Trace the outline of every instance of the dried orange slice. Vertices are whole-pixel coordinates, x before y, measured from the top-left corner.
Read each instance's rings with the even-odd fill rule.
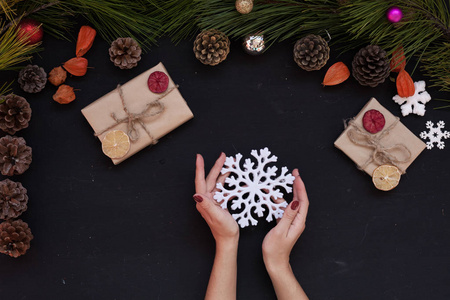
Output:
[[[107,133],[104,137],[102,141],[102,149],[105,155],[113,159],[123,158],[128,152],[130,148],[130,140],[127,134],[120,130],[115,130]]]
[[[372,177],[373,182],[376,188],[383,191],[388,191],[393,189],[399,184],[401,173],[397,167],[390,165],[382,165],[374,170]]]

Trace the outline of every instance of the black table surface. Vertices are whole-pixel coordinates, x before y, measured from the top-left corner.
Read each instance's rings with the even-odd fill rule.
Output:
[[[277,166],[298,167],[305,182],[310,200],[306,230],[292,251],[291,265],[299,281],[311,299],[450,299],[450,148],[426,150],[414,161],[395,190],[388,192],[378,191],[367,174],[358,170],[352,161],[332,144],[344,129],[343,121],[356,115],[370,98],[374,97],[395,115],[400,116],[400,107],[391,100],[396,93],[395,84],[389,80],[375,88],[360,86],[353,78],[335,87],[322,87],[321,83],[327,68],[334,62],[343,61],[349,66],[355,51],[341,56],[334,49],[326,68],[315,72],[302,71],[292,59],[292,42],[276,44],[260,57],[249,56],[242,51],[239,41],[234,41],[227,60],[215,67],[205,66],[196,60],[192,50],[192,41],[183,41],[177,45],[165,38],[144,55],[136,68],[122,71],[110,62],[108,52],[109,44],[98,38],[86,57],[92,67],[84,77],[69,77],[66,83],[78,89],[77,98],[72,104],[60,105],[51,99],[57,89],[49,84],[41,93],[31,95],[20,90],[16,81],[13,86],[16,93],[27,98],[34,110],[30,126],[15,135],[24,137],[33,150],[33,161],[29,170],[10,179],[21,182],[28,190],[29,208],[20,218],[29,224],[34,236],[27,254],[16,259],[0,254],[0,299],[200,299],[204,296],[214,256],[214,241],[207,225],[197,211],[192,198],[196,153],[204,154],[206,167],[210,168],[222,150],[229,156],[240,153],[249,158],[251,150],[267,147],[279,158]],[[101,151],[101,145],[79,110],[103,95],[159,63],[163,62],[194,114],[194,118],[161,139],[157,145],[144,149],[116,167]],[[262,260],[261,247],[264,236],[275,225],[261,220],[257,226],[241,229],[238,263],[238,299],[276,299]],[[32,60],[47,71],[74,56],[76,43],[58,40],[46,35],[43,44],[46,49]],[[442,102],[430,101],[425,117],[415,116],[401,117],[401,121],[416,135],[425,130],[425,122],[444,120],[450,129],[450,111],[432,109]],[[17,72],[1,72],[0,81],[17,79]],[[450,98],[448,94],[429,88],[432,98]],[[424,79],[417,70],[413,79]]]

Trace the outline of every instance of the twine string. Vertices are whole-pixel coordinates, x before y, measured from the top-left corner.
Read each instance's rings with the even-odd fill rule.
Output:
[[[399,143],[386,147],[380,144],[380,140],[390,133],[395,126],[399,123],[399,118],[397,118],[391,125],[378,135],[369,134],[355,123],[354,119],[350,120],[347,126],[353,126],[347,131],[347,135],[351,142],[356,145],[371,148],[372,152],[367,161],[362,166],[358,166],[359,170],[364,170],[368,165],[374,162],[379,165],[390,164],[395,166],[400,169],[397,164],[405,163],[409,161],[412,155],[409,149],[403,144]],[[394,155],[395,152],[399,152],[406,158],[401,159]],[[402,171],[402,175],[406,172]]]
[[[138,113],[132,113],[129,111],[125,101],[125,98],[120,84],[116,87],[119,94],[124,112],[126,113],[126,117],[122,118],[118,118],[114,112],[110,115],[115,122],[115,123],[100,132],[94,134],[98,136],[110,130],[119,124],[123,123],[127,123],[127,133],[131,141],[133,142],[137,141],[140,137],[140,135],[136,127],[136,123],[140,125],[151,139],[151,144],[156,144],[158,141],[153,137],[151,133],[145,125],[143,119],[161,114],[165,109],[165,105],[159,101],[171,92],[178,87],[177,85],[169,89],[161,96],[157,99],[151,102],[147,103],[143,110]]]

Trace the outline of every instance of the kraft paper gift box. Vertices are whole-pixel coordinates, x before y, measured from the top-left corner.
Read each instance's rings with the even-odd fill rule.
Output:
[[[159,64],[136,77],[120,87],[123,94],[123,100],[128,110],[131,115],[140,115],[141,117],[137,119],[132,119],[133,126],[135,130],[130,133],[130,116],[125,112],[121,97],[118,88],[110,92],[84,108],[81,111],[84,116],[87,120],[100,140],[111,130],[121,130],[130,135],[136,139],[131,142],[130,150],[124,157],[117,159],[112,159],[114,164],[118,164],[144,148],[155,143],[162,137],[192,118],[194,116],[180,93],[176,85],[170,77],[162,63]],[[169,78],[169,83],[167,91],[161,94],[157,94],[150,91],[147,82],[150,74],[156,71],[160,71],[165,73]],[[158,106],[153,104],[158,102]],[[149,104],[150,108],[146,110]]]
[[[341,150],[350,158],[355,162],[357,166],[371,176],[374,170],[381,164],[389,164],[397,166],[403,174],[410,165],[425,148],[427,146],[406,127],[401,123],[399,119],[393,115],[386,109],[373,97],[364,107],[353,120],[350,121],[347,127],[335,142],[334,145]],[[364,129],[362,121],[364,114],[371,109],[377,110],[383,114],[386,122],[383,130],[375,134],[371,134]]]

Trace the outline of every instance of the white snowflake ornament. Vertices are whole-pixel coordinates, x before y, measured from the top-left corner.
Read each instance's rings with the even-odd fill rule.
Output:
[[[444,121],[439,121],[436,125],[436,127],[434,127],[434,123],[430,121],[429,120],[426,124],[426,128],[430,129],[429,130],[428,132],[424,131],[420,133],[420,137],[425,140],[428,139],[430,140],[426,142],[427,148],[427,149],[431,149],[434,147],[434,143],[436,143],[437,148],[442,149],[440,150],[444,149],[445,145],[443,139],[446,139],[450,137],[450,133],[449,131],[445,131],[443,130],[445,125]]]
[[[401,111],[403,116],[406,116],[412,113],[422,116],[424,116],[425,112],[425,104],[431,100],[431,97],[427,91],[426,93],[425,86],[426,85],[425,81],[417,81],[419,82],[414,82],[415,92],[413,96],[407,97],[401,97],[398,95],[394,95],[393,99],[396,103],[401,105]]]
[[[252,149],[251,154],[257,161],[257,165],[249,158],[245,159],[242,170],[240,163],[243,156],[239,153],[234,157],[227,157],[221,172],[223,174],[230,172],[232,174],[225,181],[225,186],[218,182],[216,186],[218,190],[215,194],[214,199],[218,201],[223,209],[226,209],[229,201],[232,203],[231,210],[240,210],[240,212],[232,214],[233,218],[238,221],[242,229],[250,224],[254,226],[259,222],[251,215],[254,213],[259,217],[263,217],[266,207],[269,212],[266,218],[268,222],[282,217],[284,211],[281,209],[287,207],[287,202],[275,203],[272,199],[282,198],[283,194],[277,187],[281,187],[288,193],[292,193],[292,187],[288,186],[293,184],[295,177],[291,175],[286,167],[282,167],[281,173],[278,177],[276,172],[279,169],[275,166],[267,166],[268,164],[276,162],[278,158],[269,151],[267,147],[258,151]]]

